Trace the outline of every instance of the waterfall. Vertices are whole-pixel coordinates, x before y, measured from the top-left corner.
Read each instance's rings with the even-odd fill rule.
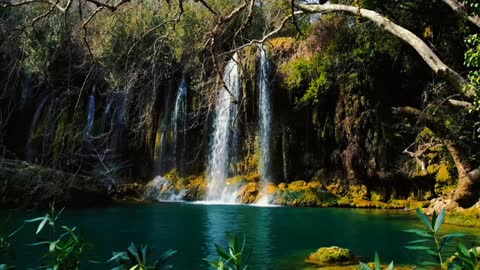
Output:
[[[115,119],[113,127],[113,133],[111,142],[111,146],[112,150],[115,155],[120,155],[125,147],[124,138],[125,122],[126,102],[126,98],[124,93],[119,93],[116,97],[116,104]]]
[[[43,138],[42,142],[41,163],[44,163],[49,161],[51,157],[53,140],[55,134],[56,128],[55,108],[56,104],[56,97],[49,99],[51,100],[49,106],[45,119],[44,130],[42,134]]]
[[[169,86],[167,91],[168,91],[166,96],[164,112],[163,115],[161,136],[160,141],[160,147],[158,155],[158,173],[162,175],[164,174],[167,167],[166,165],[165,167],[166,159],[165,161],[166,153],[166,145],[168,141],[166,137],[168,135],[169,125],[170,100],[171,98],[172,87]]]
[[[26,80],[22,80],[21,85],[22,90],[21,94],[20,107],[22,110],[29,102],[32,94],[32,90],[33,88],[31,79],[24,79]]]
[[[91,138],[93,129],[94,122],[95,104],[95,99],[93,95],[90,95],[89,98],[88,109],[87,120],[87,124],[85,132],[85,134],[88,141]]]
[[[102,118],[102,133],[105,133],[109,131],[111,127],[110,119],[111,115],[111,111],[114,103],[116,101],[117,97],[115,94],[113,94],[109,97],[107,105],[105,108]]]
[[[179,171],[183,174],[184,156],[186,138],[187,118],[187,86],[184,78],[183,77],[176,95],[175,105],[174,112],[172,116],[173,130],[173,137],[174,141],[173,148],[173,156],[175,159],[175,164]],[[179,140],[181,137],[181,141]]]
[[[49,98],[51,96],[47,95],[42,100],[36,110],[33,117],[29,132],[28,133],[27,141],[25,147],[25,157],[26,161],[32,162],[32,151],[33,153],[32,144],[33,136],[39,120],[43,110],[43,108],[46,102]]]
[[[270,152],[271,144],[270,140],[271,132],[271,105],[270,90],[268,80],[269,66],[265,49],[261,45],[259,46],[260,52],[260,65],[259,88],[259,123],[260,145],[260,161],[259,168],[261,177],[264,182],[267,183],[271,182],[271,150]]]
[[[207,179],[208,183],[207,188],[207,201],[219,201],[233,204],[236,200],[236,188],[231,186],[227,185],[225,181],[228,175],[228,168],[231,155],[230,150],[231,136],[235,132],[231,130],[236,126],[234,122],[237,111],[237,107],[234,103],[234,99],[238,100],[240,93],[240,74],[239,67],[237,63],[237,54],[235,54],[225,67],[223,78],[225,85],[221,90],[217,98],[215,112],[215,117],[213,126],[214,130],[212,136],[212,142],[210,150],[207,172]]]

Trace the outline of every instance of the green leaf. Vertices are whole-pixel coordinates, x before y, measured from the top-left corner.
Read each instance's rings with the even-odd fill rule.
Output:
[[[408,244],[415,244],[420,243],[432,241],[429,239],[419,239],[421,240],[416,240],[408,242]]]
[[[434,227],[434,231],[437,232],[438,232],[440,228],[444,221],[446,213],[446,210],[444,209],[443,208],[439,215],[436,219],[436,221]]]
[[[40,241],[42,242],[38,242],[34,243],[28,245],[31,246],[35,246],[48,244],[49,246],[51,242],[49,241]]]
[[[430,219],[418,208],[416,208],[416,212],[420,219],[430,231],[433,231],[433,228]]]
[[[106,262],[108,263],[112,261],[116,260],[121,257],[125,257],[128,258],[128,255],[127,257],[126,252],[113,252],[113,256]]]
[[[460,243],[459,243],[457,247],[457,251],[462,254],[463,254],[468,257],[470,252],[469,251],[464,244]]]
[[[42,221],[39,225],[37,229],[36,234],[37,234],[41,231],[48,220],[49,218],[48,214],[46,215],[45,215]]]
[[[29,223],[37,222],[38,221],[42,220],[46,217],[44,215],[43,217],[33,218],[35,219],[24,220],[24,222]],[[48,215],[49,214],[45,215],[48,216]]]
[[[227,260],[230,258],[229,254],[220,246],[216,244],[214,244],[216,248],[216,252],[223,258]]]
[[[375,270],[381,270],[381,264],[378,253],[376,251],[375,254],[375,260],[374,258],[375,264]]]
[[[58,240],[56,241],[54,241],[50,243],[49,247],[49,251],[52,252],[55,250],[57,243],[58,245]]]
[[[420,262],[420,265],[425,266],[438,266],[439,264],[439,263],[428,261],[424,261]]]
[[[431,250],[430,247],[422,246],[405,246],[405,248],[413,250]]]
[[[386,269],[387,270],[394,270],[394,265],[393,260]]]
[[[428,238],[432,237],[432,233],[431,232],[423,231],[425,230],[414,229],[410,229],[408,230],[404,230],[404,232],[414,233],[420,236],[425,237],[430,237]]]

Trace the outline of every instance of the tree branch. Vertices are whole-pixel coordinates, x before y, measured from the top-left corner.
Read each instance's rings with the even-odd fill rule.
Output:
[[[410,31],[396,24],[374,11],[347,5],[335,4],[306,4],[298,3],[297,8],[307,13],[334,12],[345,12],[368,19],[376,24],[383,29],[396,36],[410,45],[423,59],[435,73],[448,81],[451,86],[455,88],[460,94],[469,99],[474,99],[474,87],[469,84],[468,81],[455,71],[441,61],[441,60],[428,46],[428,45],[417,36]]]
[[[480,18],[478,15],[474,16],[471,16],[468,14],[464,4],[462,2],[455,0],[441,0],[449,6],[451,7],[454,12],[468,20],[475,25],[480,28]]]

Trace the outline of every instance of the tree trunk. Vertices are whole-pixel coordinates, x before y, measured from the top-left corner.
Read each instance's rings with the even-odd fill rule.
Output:
[[[418,109],[411,107],[394,108],[394,112],[404,114],[417,120],[421,120],[425,121],[425,125],[433,131],[437,137],[441,138],[443,143],[446,147],[455,163],[458,175],[458,182],[455,191],[450,195],[452,200],[462,207],[469,207],[476,203],[479,199],[480,185],[480,167],[473,169],[473,167],[470,163],[468,158],[463,150],[448,133],[440,122],[440,120],[430,116]]]
[[[410,31],[396,24],[374,11],[347,5],[335,4],[306,4],[298,3],[296,6],[301,10],[307,13],[336,12],[345,12],[371,20],[380,27],[401,39],[407,43],[417,51],[417,52],[435,73],[449,82],[451,86],[455,88],[460,94],[467,98],[472,99],[474,95],[473,87],[460,75],[441,61],[439,57],[430,49],[426,43]]]
[[[455,142],[449,139],[444,139],[443,142],[447,148],[455,163],[456,168],[458,173],[458,181],[456,189],[452,195],[452,199],[457,202],[459,206],[464,207],[469,207],[475,204],[479,200],[478,187],[479,182],[480,178],[480,169],[476,169],[472,170],[467,158],[463,155],[464,151],[461,150],[455,143]]]

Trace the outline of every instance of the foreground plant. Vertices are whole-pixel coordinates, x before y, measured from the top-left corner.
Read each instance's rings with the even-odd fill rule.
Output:
[[[28,220],[24,222],[31,223],[39,222],[38,226],[36,230],[36,235],[40,234],[46,226],[50,228],[51,241],[41,241],[31,244],[31,246],[47,246],[48,250],[42,258],[45,259],[44,264],[38,268],[51,270],[64,269],[78,270],[80,266],[80,260],[85,248],[85,244],[80,236],[76,231],[76,227],[70,228],[66,226],[58,226],[57,222],[63,209],[56,213],[54,208],[52,205],[50,212],[41,217]]]
[[[376,252],[375,251],[374,269],[377,270],[381,270],[382,268],[378,253]],[[367,264],[360,262],[360,270],[372,270]],[[393,260],[385,270],[394,270],[394,265]]]
[[[245,248],[246,240],[245,235],[242,243],[240,246],[240,241],[238,235],[235,235],[229,232],[227,233],[228,239],[228,251],[227,251],[217,244],[214,244],[216,248],[216,251],[219,256],[218,260],[211,260],[205,259],[210,265],[212,267],[217,270],[244,270],[248,269],[248,264],[249,254],[245,254]]]
[[[475,247],[469,250],[466,246],[461,243],[460,242],[456,248],[457,252],[454,256],[453,264],[447,269],[452,270],[480,270],[480,265],[479,254],[477,248]]]
[[[14,258],[13,245],[15,235],[24,227],[22,226],[15,229],[13,228],[9,217],[1,224],[0,231],[0,270],[4,270],[13,268],[14,267],[9,267],[5,264],[5,260]]]
[[[108,262],[116,261],[119,266],[111,269],[114,270],[157,270],[170,269],[173,267],[166,263],[177,251],[170,249],[164,252],[156,261],[151,264],[148,261],[149,256],[151,251],[148,245],[142,246],[136,246],[135,244],[131,243],[127,250],[122,252],[113,252],[113,256]]]
[[[434,211],[431,221],[421,210],[417,208],[416,212],[423,224],[424,229],[414,229],[406,230],[406,232],[414,233],[424,239],[421,239],[409,242],[406,248],[412,250],[422,250],[432,257],[435,261],[424,261],[419,264],[426,266],[443,266],[445,262],[443,253],[444,249],[455,239],[466,235],[462,233],[454,233],[441,236],[439,232],[442,225],[445,219],[446,212],[444,208],[439,215]]]

